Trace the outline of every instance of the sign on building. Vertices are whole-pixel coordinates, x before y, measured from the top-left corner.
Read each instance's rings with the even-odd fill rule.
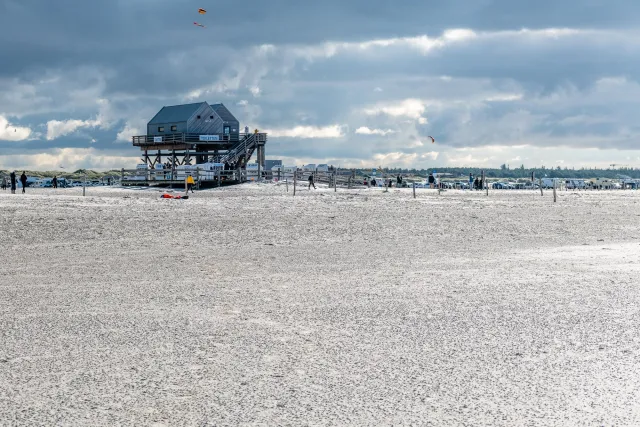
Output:
[[[218,135],[200,135],[199,138],[200,141],[218,141],[220,140],[220,136]]]
[[[161,143],[162,141],[162,136],[156,136],[153,138],[153,142],[156,143]]]

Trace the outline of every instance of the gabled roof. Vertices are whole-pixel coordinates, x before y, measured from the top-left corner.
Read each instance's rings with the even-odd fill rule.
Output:
[[[221,103],[217,104],[210,104],[213,109],[216,113],[222,120],[226,122],[233,121],[238,121],[225,106]]]
[[[206,102],[201,102],[197,103],[169,106],[164,106],[151,120],[148,125],[155,124],[174,123],[185,122]]]

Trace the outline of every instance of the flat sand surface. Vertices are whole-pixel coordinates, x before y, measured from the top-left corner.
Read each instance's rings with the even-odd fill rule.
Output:
[[[640,191],[559,192],[555,205],[550,191],[491,191],[488,197],[482,192],[417,190],[417,200],[409,190],[299,190],[295,197],[283,185],[247,184],[197,192],[188,200],[161,200],[157,189],[88,188],[84,198],[81,189],[27,189],[27,195],[0,193],[0,425],[167,426],[190,425],[432,425],[505,426],[640,425]]]

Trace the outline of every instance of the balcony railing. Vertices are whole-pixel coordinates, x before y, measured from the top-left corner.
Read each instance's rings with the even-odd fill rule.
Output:
[[[172,134],[156,135],[149,135],[133,136],[132,138],[133,146],[171,145],[182,144],[224,144],[235,143],[242,139],[245,135],[241,134],[239,138],[235,135],[221,134],[209,134],[173,133]]]

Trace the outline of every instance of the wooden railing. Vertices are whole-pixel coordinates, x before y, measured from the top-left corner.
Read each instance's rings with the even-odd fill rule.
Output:
[[[243,138],[243,135],[239,138],[234,135],[216,134],[206,134],[208,135],[185,133],[172,133],[174,134],[154,135],[149,135],[133,136],[132,138],[133,146],[167,145],[188,144],[227,144],[237,142]]]

